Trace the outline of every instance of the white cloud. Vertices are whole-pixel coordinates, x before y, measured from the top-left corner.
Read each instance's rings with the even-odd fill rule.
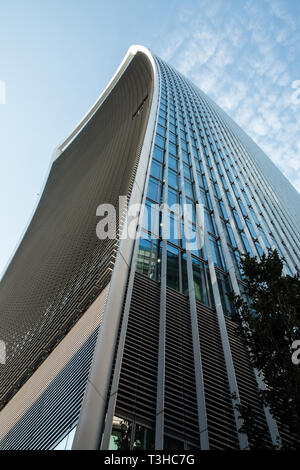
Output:
[[[292,83],[300,79],[300,75],[296,76],[298,70],[293,63],[300,60],[300,34],[294,27],[295,21],[287,5],[275,0],[252,0],[236,11],[227,2],[200,0],[196,9],[182,12],[180,25],[175,29],[174,34],[165,48],[165,56],[171,57],[171,63],[205,92],[231,116],[257,143],[278,166],[296,187],[300,188],[300,144],[299,140],[300,104],[294,99],[298,89],[292,89]]]

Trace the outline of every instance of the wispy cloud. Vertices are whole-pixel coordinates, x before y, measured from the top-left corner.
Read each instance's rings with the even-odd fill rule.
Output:
[[[169,61],[180,71],[214,99],[258,144],[279,167],[300,192],[300,104],[295,96],[300,98],[297,88],[292,89],[292,84],[300,80],[300,71],[298,65],[300,61],[300,35],[296,20],[300,15],[300,2],[282,2],[278,0],[253,0],[246,3],[232,0],[226,2],[201,0],[193,5],[188,1],[189,8],[183,7],[179,14],[179,20],[168,43],[163,44],[161,55]]]

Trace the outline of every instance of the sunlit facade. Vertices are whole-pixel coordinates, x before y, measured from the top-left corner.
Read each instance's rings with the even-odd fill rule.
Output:
[[[291,439],[258,400],[257,390],[264,385],[256,372],[251,369],[247,354],[235,333],[237,325],[230,319],[233,308],[229,293],[242,294],[245,286],[239,267],[241,255],[247,252],[258,258],[276,248],[284,260],[285,274],[293,275],[299,268],[300,196],[263,152],[210,98],[170,66],[144,48],[135,45],[129,51],[113,79],[90,112],[57,151],[42,197],[34,217],[2,281],[0,304],[4,313],[0,319],[7,336],[8,364],[3,370],[2,409],[0,416],[5,424],[2,430],[0,449],[59,448],[128,450],[153,449],[179,450],[198,449],[251,449],[251,441],[239,431],[242,424],[236,405],[251,404],[259,427],[264,431],[266,447]],[[96,209],[99,203],[109,202],[117,207],[121,195],[129,197],[129,206],[139,203],[142,208],[136,221],[137,239],[122,238],[123,218],[118,219],[119,232],[116,240],[96,240]],[[52,233],[51,244],[41,237],[54,223],[61,227]],[[14,290],[23,268],[28,276],[19,289]],[[15,329],[15,322],[21,314],[26,320],[24,328]],[[26,264],[34,252],[34,272]],[[34,367],[32,360],[35,352],[41,358]],[[7,375],[18,364],[21,373]],[[193,237],[193,245],[186,238],[187,230]],[[49,226],[41,225],[48,215]],[[192,209],[188,212],[182,210],[186,204]]]

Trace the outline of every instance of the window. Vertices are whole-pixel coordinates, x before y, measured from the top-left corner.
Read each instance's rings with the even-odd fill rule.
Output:
[[[160,269],[159,271],[160,264],[161,254],[158,249],[159,247],[159,241],[155,238],[151,238],[150,234],[142,232],[137,260],[137,271],[140,273],[150,277],[151,279],[155,279],[159,280],[160,274]]]
[[[246,219],[246,223],[250,233],[253,239],[256,239],[256,234],[252,225],[249,219]]]
[[[178,190],[178,179],[177,172],[176,174],[173,170],[169,170],[168,177],[168,185],[172,187],[177,190]]]
[[[246,252],[250,254],[250,256],[254,257],[253,256],[253,253],[251,249],[247,238],[244,232],[241,232],[241,236],[243,241],[244,247]]]
[[[186,196],[192,199],[194,199],[193,186],[187,179],[184,180],[185,184],[185,188]]]
[[[169,231],[168,236],[168,240],[174,244],[179,246],[179,239],[180,241],[179,232],[179,225],[178,216],[172,212],[169,212],[168,217],[168,229]]]
[[[206,281],[205,274],[205,268],[202,262],[192,257],[193,278],[194,280],[194,288],[196,300],[206,305],[208,305],[208,297]]]
[[[149,179],[148,192],[147,197],[152,200],[158,202],[160,202],[160,196],[161,184],[156,180],[152,178]]]
[[[178,204],[178,195],[177,191],[172,189],[173,188],[169,188],[168,191],[168,206],[171,207],[175,204]]]
[[[53,450],[71,450],[72,448],[73,443],[76,431],[76,427],[75,426],[63,439],[59,444],[55,446]]]
[[[132,423],[122,418],[114,417],[113,422],[112,433],[110,439],[109,450],[121,450],[123,451],[130,450],[131,437],[132,431]]]
[[[154,431],[139,424],[133,421],[133,422],[115,416],[113,419],[112,433],[110,439],[109,450],[117,450],[121,451],[134,450],[150,450],[154,449],[155,445],[155,435]]]
[[[155,445],[155,434],[153,430],[146,428],[142,425],[136,424],[135,427],[135,432],[133,444],[133,450],[149,450],[154,449]]]
[[[168,244],[167,249],[167,285],[172,288],[178,291],[179,291],[180,287],[179,280],[179,252],[178,248],[173,247],[172,245]]]
[[[151,249],[151,241],[147,239],[143,238],[141,238],[137,260],[137,271],[142,274],[144,274],[148,276],[150,261]]]
[[[241,230],[243,229],[243,226],[236,210],[234,208],[233,210],[233,215],[238,229]]]
[[[172,155],[177,156],[177,149],[176,145],[171,142],[169,142],[169,151]]]
[[[151,176],[152,176],[158,179],[162,179],[163,175],[162,174],[162,165],[156,161],[154,159],[151,165]]]
[[[225,275],[219,272],[216,273],[217,277],[218,284],[224,315],[227,316],[231,316],[231,315],[234,311],[234,307],[232,302],[230,298],[230,294],[232,290],[230,284],[228,275]]]
[[[164,154],[163,150],[155,145],[154,144],[153,157],[153,158],[161,162],[163,161],[163,158]]]
[[[155,144],[156,144],[160,147],[164,148],[165,140],[164,138],[157,134],[155,140]]]
[[[221,249],[220,243],[219,239],[217,242],[211,235],[209,238],[210,242],[211,250],[212,255],[215,266],[223,270],[225,270],[225,265]]]
[[[164,137],[165,137],[166,133],[166,128],[161,126],[162,125],[158,124],[157,129],[157,133]]]
[[[226,224],[226,225],[228,237],[229,239],[229,243],[235,247],[236,248],[237,246],[236,241],[234,236],[233,231],[229,223]]]
[[[221,216],[226,220],[228,219],[228,215],[226,210],[225,205],[223,201],[220,201],[219,203],[221,211]]]

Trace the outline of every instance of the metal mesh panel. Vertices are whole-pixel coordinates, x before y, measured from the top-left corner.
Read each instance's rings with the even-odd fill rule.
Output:
[[[2,407],[31,375],[76,322],[109,281],[117,243],[113,241],[99,241],[96,236],[96,207],[102,203],[110,203],[117,207],[118,196],[130,193],[151,103],[153,80],[151,68],[145,56],[137,54],[109,96],[89,122],[53,165],[39,205],[15,256],[7,270],[0,286],[0,337],[7,343],[7,362],[0,372],[0,401]],[[135,114],[138,107],[146,99],[142,113]]]

